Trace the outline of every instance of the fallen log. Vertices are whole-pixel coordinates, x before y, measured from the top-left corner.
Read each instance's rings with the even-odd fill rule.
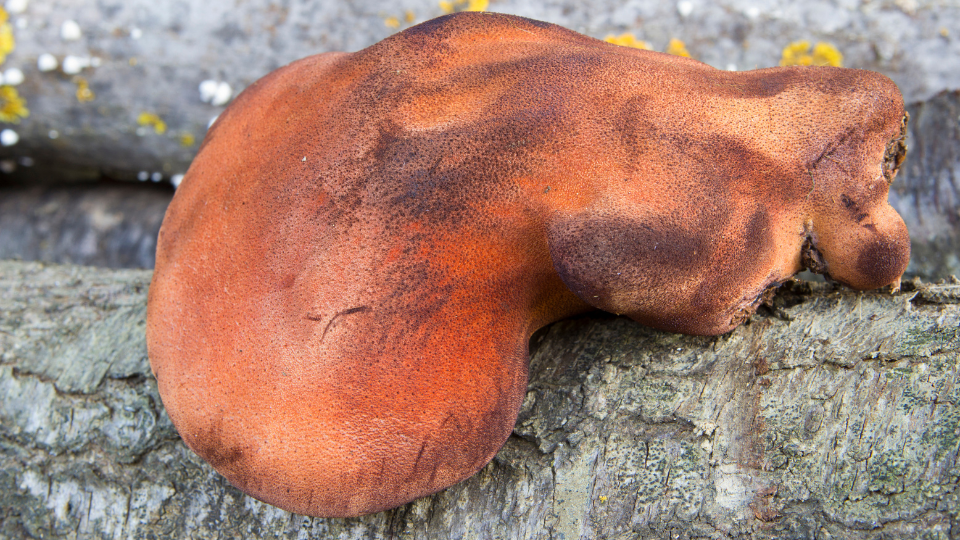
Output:
[[[329,538],[806,538],[953,537],[957,530],[960,429],[960,284],[906,283],[902,294],[856,293],[827,284],[795,283],[784,286],[771,305],[734,332],[711,339],[653,331],[623,318],[598,314],[553,324],[533,337],[530,386],[514,433],[492,463],[468,481],[395,510],[354,519],[328,520],[288,514],[239,493],[183,445],[163,411],[146,356],[143,317],[151,272],[0,261],[0,538],[32,538]]]

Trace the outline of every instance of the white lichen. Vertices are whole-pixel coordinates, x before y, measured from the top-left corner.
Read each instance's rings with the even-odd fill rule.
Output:
[[[211,104],[215,106],[222,106],[227,104],[230,100],[233,94],[232,89],[228,83],[214,80],[204,80],[199,86],[200,98],[202,102]]]
[[[2,77],[2,84],[6,85],[15,86],[21,84],[24,80],[24,74],[20,69],[16,68],[10,68],[3,72]]]
[[[59,63],[56,57],[51,54],[47,53],[43,53],[38,57],[37,62],[37,66],[39,71],[43,72],[47,72],[55,70],[59,67]]]
[[[227,104],[231,99],[233,91],[229,84],[222,82],[218,87],[216,93],[210,103],[215,106],[222,106]]]
[[[91,67],[91,59],[88,57],[83,57],[68,55],[63,59],[62,69],[64,73],[71,75],[75,75],[80,73],[85,68]]]
[[[61,39],[68,41],[72,41],[79,40],[82,36],[82,32],[79,24],[75,21],[68,19],[61,24]]]
[[[27,10],[28,0],[6,0],[5,7],[8,12],[12,14],[20,14]]]
[[[19,141],[19,136],[16,131],[8,128],[0,131],[0,145],[8,147],[17,144]]]

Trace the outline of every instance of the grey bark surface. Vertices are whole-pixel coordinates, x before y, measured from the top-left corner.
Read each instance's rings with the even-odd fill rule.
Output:
[[[942,93],[927,101],[913,104],[908,107],[910,118],[907,138],[908,156],[890,191],[890,202],[904,219],[911,236],[912,252],[908,273],[928,279],[938,279],[960,274],[960,91]]]
[[[437,0],[274,1],[214,2],[202,0],[101,0],[93,3],[68,0],[30,0],[23,11],[10,14],[15,47],[1,67],[21,69],[25,81],[17,87],[31,113],[17,125],[5,125],[19,134],[20,143],[0,149],[0,159],[14,166],[27,158],[47,176],[93,178],[106,174],[119,179],[135,179],[140,172],[166,179],[185,172],[210,122],[224,107],[202,101],[198,87],[205,79],[229,84],[233,95],[269,72],[298,58],[328,51],[358,51],[408,26],[443,14]],[[826,41],[841,50],[845,66],[875,70],[890,76],[902,89],[907,102],[926,100],[941,91],[960,89],[960,3],[955,0],[842,0],[834,2],[794,2],[790,0],[687,0],[664,2],[657,0],[548,0],[534,3],[521,0],[491,0],[488,9],[552,22],[598,38],[629,31],[661,52],[674,37],[685,41],[692,56],[718,68],[744,70],[778,65],[783,47],[796,40]],[[153,113],[165,121],[163,134],[138,122],[141,113]],[[58,59],[59,68],[41,72],[36,61],[46,53]],[[65,69],[67,56],[92,64],[76,73]],[[61,29],[68,20],[81,30],[76,39],[65,39]],[[89,87],[88,101],[76,97],[82,83]]]
[[[163,410],[147,360],[144,338],[145,299],[151,272],[0,261],[0,538],[285,538],[448,539],[821,538],[959,538],[957,457],[960,438],[960,285],[907,283],[904,294],[857,293],[822,284],[795,284],[780,292],[773,305],[730,334],[712,338],[681,336],[651,330],[624,319],[600,314],[557,323],[533,336],[529,388],[515,431],[491,464],[467,481],[393,511],[352,519],[319,519],[290,514],[244,496],[184,447]]]
[[[109,184],[77,184],[65,186],[0,187],[0,259],[18,259],[119,268],[154,268],[156,241],[163,216],[173,194],[171,187],[133,185],[117,182]]]

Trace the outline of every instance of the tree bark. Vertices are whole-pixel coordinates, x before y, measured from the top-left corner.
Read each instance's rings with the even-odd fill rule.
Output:
[[[57,263],[119,268],[154,268],[157,238],[166,209],[173,195],[171,187],[147,186],[118,182],[107,184],[78,184],[63,186],[37,186],[21,188],[0,188],[0,259],[38,260]]]
[[[184,446],[165,414],[150,372],[144,340],[144,314],[150,272],[0,261],[0,538],[426,538],[502,539],[699,538],[954,538],[960,536],[956,525],[960,420],[958,373],[960,285],[908,283],[901,294],[858,293],[824,284],[792,283],[747,324],[721,337],[693,337],[657,332],[622,318],[598,314],[557,323],[533,336],[529,389],[515,431],[493,462],[467,481],[393,511],[352,519],[319,519],[289,514],[241,494]]]

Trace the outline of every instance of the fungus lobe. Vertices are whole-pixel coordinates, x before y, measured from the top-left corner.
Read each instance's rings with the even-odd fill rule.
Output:
[[[765,292],[807,266],[862,290],[898,283],[910,255],[905,224],[886,201],[888,186],[902,159],[905,112],[897,86],[877,73],[839,68],[788,67],[735,73],[717,70],[687,58],[616,46],[545,23],[495,13],[458,13],[420,24],[355,54],[331,53],[308,57],[271,73],[244,91],[213,125],[170,206],[161,230],[148,310],[148,351],[165,407],[187,445],[246,493],[287,510],[321,516],[351,516],[392,508],[469,477],[490,460],[512,430],[526,387],[529,336],[552,321],[599,307],[656,328],[696,334],[720,334],[733,328],[753,312]]]

